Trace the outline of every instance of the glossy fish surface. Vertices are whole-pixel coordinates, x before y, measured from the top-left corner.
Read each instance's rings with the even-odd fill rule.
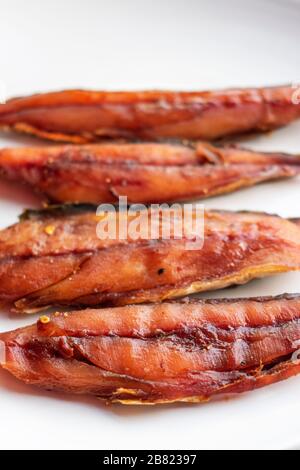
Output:
[[[77,143],[91,142],[103,138],[154,139],[169,138],[181,138],[210,140],[230,135],[254,131],[267,131],[287,124],[300,117],[300,105],[293,101],[294,90],[292,86],[278,86],[280,87],[235,89],[216,91],[192,92],[152,91],[107,92],[103,91],[71,90],[38,94],[26,97],[12,99],[0,105],[0,127],[20,132],[28,133],[47,139]]]
[[[90,309],[68,313],[57,313],[50,317],[42,316],[36,324],[10,332],[0,334],[1,356],[2,367],[24,382],[48,389],[80,394],[90,394],[111,402],[120,402],[126,404],[151,404],[181,401],[202,402],[216,395],[230,393],[239,393],[265,386],[290,377],[300,372],[299,352],[300,338],[300,297],[288,295],[277,297],[213,300],[187,300],[148,305],[134,305],[96,310]]]
[[[67,205],[35,212],[31,211],[18,223],[0,232],[0,303],[15,303],[15,307],[21,311],[31,312],[53,305],[63,305],[76,307],[102,305],[120,305],[160,301],[203,291],[222,288],[234,284],[243,284],[255,278],[300,269],[300,228],[299,223],[263,213],[212,211],[194,215],[193,225],[201,219],[202,224],[196,226],[201,232],[197,239],[183,232],[181,237],[176,236],[177,225],[182,221],[182,206],[173,214],[170,208],[164,212],[165,219],[160,217],[154,232],[137,230],[136,214],[123,211],[113,213],[116,231],[106,238],[106,230],[102,231],[103,215],[96,215],[96,207],[91,205],[71,206]],[[141,212],[148,229],[152,227],[153,214],[149,208]],[[165,220],[171,221],[169,239],[164,231]],[[126,218],[128,232],[123,237],[121,229]]]
[[[87,202],[94,203],[117,202],[120,196],[126,196],[129,202],[149,203],[198,199],[229,192],[265,181],[291,177],[300,173],[300,157],[278,153],[262,153],[232,146],[220,147],[198,142],[193,144],[173,143],[110,143],[83,145],[63,145],[54,147],[13,148],[0,150],[0,172],[6,178],[29,186],[52,202]]]

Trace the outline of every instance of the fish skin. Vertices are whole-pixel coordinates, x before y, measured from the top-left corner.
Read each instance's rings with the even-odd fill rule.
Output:
[[[293,103],[294,88],[288,85],[279,87],[232,89],[215,91],[191,92],[157,91],[136,91],[114,92],[79,90],[69,90],[38,94],[30,96],[11,99],[0,105],[0,126],[5,129],[32,134],[46,139],[76,143],[84,143],[106,138],[146,139],[179,138],[211,140],[230,135],[254,131],[268,131],[287,124],[300,117],[300,105]]]
[[[190,143],[155,143],[110,143],[83,145],[64,145],[53,147],[14,148],[0,149],[0,172],[6,179],[25,184],[50,201],[60,203],[117,203],[119,196],[127,196],[128,202],[151,203],[170,202],[205,198],[233,191],[265,181],[296,176],[300,170],[300,156],[278,153],[267,153],[257,152],[233,146],[218,147],[204,142]]]
[[[298,353],[300,342],[300,295],[283,295],[276,297],[207,300],[189,299],[146,305],[132,305],[114,308],[94,309],[65,313],[58,312],[49,317],[41,317],[36,324],[10,332],[0,334],[0,341],[2,345],[2,367],[24,382],[48,389],[72,393],[94,395],[109,402],[119,402],[125,404],[155,404],[182,401],[195,403],[206,401],[214,396],[229,393],[239,393],[265,386],[292,376],[300,372]]]
[[[170,240],[160,238],[147,240],[140,232],[135,239],[136,232],[125,239],[118,237],[104,240],[97,237],[97,225],[100,219],[96,214],[96,207],[71,205],[27,212],[20,222],[0,232],[0,303],[14,304],[16,310],[30,313],[54,305],[81,307],[100,305],[121,305],[152,302],[181,297],[193,293],[222,288],[234,284],[243,284],[255,278],[300,269],[300,226],[288,220],[262,213],[218,211],[205,211],[203,245],[187,246],[187,238],[176,239],[172,233]],[[118,224],[126,214],[115,212]],[[148,208],[143,213],[149,222],[150,213]]]

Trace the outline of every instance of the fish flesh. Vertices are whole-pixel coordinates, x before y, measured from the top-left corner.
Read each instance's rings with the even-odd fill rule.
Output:
[[[226,136],[254,131],[268,131],[287,124],[300,117],[300,105],[293,99],[295,92],[292,86],[279,86],[277,87],[234,89],[216,91],[192,92],[157,91],[136,91],[114,92],[79,90],[69,90],[38,94],[30,96],[11,99],[0,105],[0,127],[20,132],[27,133],[51,140],[84,143],[106,138],[146,139],[177,138],[212,140]]]
[[[115,230],[106,235],[107,215],[97,214],[95,205],[70,206],[66,205],[38,211],[28,211],[20,222],[0,232],[0,303],[5,304],[14,303],[16,310],[32,313],[52,305],[61,305],[78,307],[102,305],[111,306],[159,301],[180,297],[198,292],[222,288],[234,284],[243,284],[255,278],[300,269],[300,225],[298,220],[291,221],[263,213],[215,211],[193,212],[192,231],[177,233],[177,225],[182,221],[184,206],[172,212],[172,206],[164,211],[164,217],[155,218],[156,213],[147,208],[138,215],[134,212],[120,210],[108,212],[115,224]],[[148,230],[135,230],[137,219],[145,224]],[[169,238],[164,230],[170,221]],[[159,223],[152,233],[152,220]],[[202,224],[195,224],[200,217]],[[124,226],[127,231],[124,236]]]
[[[300,174],[300,157],[279,153],[262,153],[233,146],[217,147],[208,143],[198,142],[193,144],[176,143],[111,143],[80,145],[64,145],[53,147],[11,148],[0,150],[0,173],[9,180],[25,183],[52,202],[88,202],[92,203],[117,202],[120,196],[126,196],[129,202],[152,203],[168,201],[185,201],[229,192],[264,181],[290,177]]]
[[[48,389],[72,393],[94,395],[109,402],[119,402],[125,404],[154,404],[181,401],[194,403],[206,401],[216,395],[246,392],[294,376],[300,372],[300,295],[284,295],[277,297],[248,298],[240,299],[171,301],[159,304],[138,305],[101,309],[91,309],[66,313],[57,312],[50,317],[43,315],[34,325],[6,333],[0,333],[1,366],[23,382]]]

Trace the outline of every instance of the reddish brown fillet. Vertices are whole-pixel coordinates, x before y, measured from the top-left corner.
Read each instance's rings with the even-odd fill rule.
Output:
[[[149,91],[131,92],[115,92],[72,90],[39,94],[31,96],[12,99],[0,106],[0,126],[17,131],[30,133],[44,138],[79,143],[94,141],[104,137],[117,137],[151,139],[172,138],[202,139],[209,140],[229,135],[254,131],[267,131],[287,124],[300,117],[300,104],[293,104],[293,95],[295,91],[290,85],[280,87],[237,89],[197,92]]]
[[[232,191],[264,181],[295,176],[300,171],[300,157],[278,153],[262,153],[231,146],[218,147],[205,143],[186,144],[156,143],[116,144],[106,143],[85,145],[67,145],[54,147],[18,148],[4,149],[0,150],[0,171],[7,179],[25,183],[52,201],[59,202],[116,202],[119,196],[127,196],[129,202],[149,203],[170,201],[189,200],[196,198],[203,198]]]
[[[151,404],[178,401],[200,402],[218,394],[244,392],[276,382],[297,374],[300,370],[298,355],[300,343],[300,296],[296,295],[271,298],[262,298],[222,300],[197,300],[149,305],[129,306],[110,309],[77,311],[67,314],[58,313],[51,317],[42,317],[35,325],[0,335],[2,347],[2,367],[24,382],[49,389],[82,394],[92,394],[112,402],[119,401],[126,404]]]
[[[94,206],[63,206],[58,208],[29,213],[21,222],[0,232],[0,302],[15,302],[16,308],[22,311],[32,312],[50,305],[72,305],[77,307],[99,305],[120,305],[159,301],[207,290],[222,288],[232,284],[242,284],[256,278],[300,268],[300,226],[279,217],[261,213],[240,212],[205,211],[203,239],[196,240],[183,232],[182,238],[176,239],[173,230],[181,219],[181,210],[164,212],[165,219],[170,214],[171,230],[170,239],[163,239],[161,217],[159,221],[157,236],[147,239],[149,232],[133,231],[124,240],[119,234],[119,225],[128,215],[128,228],[136,219],[136,214],[116,213],[117,230],[112,239],[99,238],[99,222],[104,220],[98,217]],[[148,209],[142,213],[150,228],[152,214]],[[199,220],[195,214],[193,224]],[[201,236],[201,224],[197,227]]]

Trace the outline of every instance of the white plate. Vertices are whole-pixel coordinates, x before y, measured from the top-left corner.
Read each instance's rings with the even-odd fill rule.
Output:
[[[300,81],[300,61],[298,48],[300,40],[300,6],[299,2],[272,0],[183,1],[119,1],[93,0],[82,2],[71,0],[52,0],[41,2],[37,0],[0,0],[1,11],[0,42],[0,80],[5,83],[8,96],[71,87],[122,89],[147,88],[196,89],[237,86],[277,84]],[[228,400],[202,405],[180,405],[160,407],[105,407],[95,399],[76,398],[43,392],[18,382],[4,372],[0,372],[0,448],[45,448],[146,449],[287,448],[300,446],[300,377]],[[205,206],[219,208],[263,210],[287,216],[300,216],[299,179],[268,184],[210,200]],[[254,282],[247,286],[219,292],[218,296],[264,295],[300,291],[300,272]],[[15,186],[0,184],[0,225],[4,227],[15,221],[22,208],[36,203],[31,195]],[[253,147],[268,150],[300,151],[300,122],[270,135],[248,140]],[[14,317],[3,311],[0,320],[0,330],[5,331],[34,321],[35,317]],[[32,144],[35,140],[27,138],[2,137],[0,146]]]

